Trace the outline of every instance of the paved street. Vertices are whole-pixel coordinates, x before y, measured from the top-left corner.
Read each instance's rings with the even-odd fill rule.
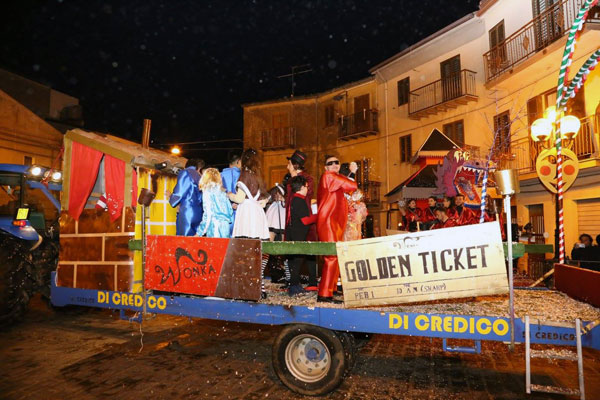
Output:
[[[51,310],[39,300],[35,300],[32,309],[21,324],[0,333],[0,358],[3,369],[0,379],[0,399],[13,399],[259,399],[267,398],[291,400],[305,398],[291,392],[280,383],[271,366],[271,344],[278,331],[277,327],[239,324],[165,316],[160,316],[144,323],[141,332],[138,324],[120,320],[115,312],[90,309]],[[377,335],[361,348],[355,369],[337,391],[322,398],[333,399],[561,399],[566,397],[540,394],[526,395],[524,391],[524,364],[523,345],[511,354],[503,344],[484,342],[482,355],[449,354],[442,352],[441,340],[435,340]],[[534,364],[536,374],[534,379],[537,383],[576,385],[576,365],[565,360],[551,364],[541,361]],[[600,399],[600,352],[585,350],[585,372],[587,399]]]

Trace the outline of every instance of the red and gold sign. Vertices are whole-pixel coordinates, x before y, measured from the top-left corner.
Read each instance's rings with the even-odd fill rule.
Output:
[[[147,239],[147,245],[145,275],[145,288],[169,292],[252,300],[260,300],[260,267],[261,245],[259,240],[171,236],[160,236],[150,235]]]

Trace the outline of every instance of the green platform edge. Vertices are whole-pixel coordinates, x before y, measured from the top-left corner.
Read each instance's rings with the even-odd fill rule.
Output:
[[[336,255],[336,248],[335,243],[329,242],[262,242],[262,251],[267,254],[276,255],[302,254],[311,255]],[[549,244],[533,244],[513,243],[513,258],[522,257],[525,253],[534,254],[553,253],[553,246]],[[140,239],[129,240],[129,250],[142,251],[142,243]],[[507,244],[503,242],[505,255],[507,252]]]

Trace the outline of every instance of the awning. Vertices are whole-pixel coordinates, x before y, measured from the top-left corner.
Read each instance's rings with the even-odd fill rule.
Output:
[[[436,178],[434,171],[439,166],[435,165],[423,165],[419,170],[414,173],[404,181],[397,186],[388,193],[384,195],[388,204],[394,203],[402,199],[425,199],[433,194],[436,188],[435,182]]]

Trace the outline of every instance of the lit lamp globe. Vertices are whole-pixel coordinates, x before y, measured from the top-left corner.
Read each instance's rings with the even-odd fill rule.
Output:
[[[577,117],[569,115],[564,117],[560,119],[560,133],[562,138],[565,139],[570,140],[576,137],[580,128],[581,123]]]
[[[552,123],[554,123],[556,120],[557,115],[556,108],[555,106],[551,106],[545,109],[543,117],[548,120]]]
[[[541,118],[534,121],[531,126],[531,135],[532,139],[536,142],[541,141],[546,141],[549,137],[552,131],[552,124],[550,120],[545,118]]]
[[[176,147],[174,147],[171,149],[171,153],[175,155],[179,155],[181,152],[180,148]]]

